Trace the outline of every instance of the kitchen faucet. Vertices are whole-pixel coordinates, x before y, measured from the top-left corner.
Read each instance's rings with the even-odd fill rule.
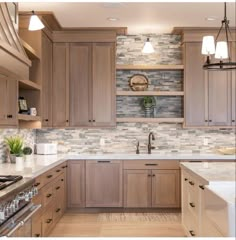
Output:
[[[154,149],[155,149],[155,147],[151,145],[151,136],[153,141],[154,139],[155,141],[154,133],[152,132],[150,132],[148,138],[148,154],[151,154],[151,150]]]

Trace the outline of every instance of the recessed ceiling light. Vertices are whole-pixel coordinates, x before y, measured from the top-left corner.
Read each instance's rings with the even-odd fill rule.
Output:
[[[210,21],[216,21],[218,18],[215,16],[208,16],[210,17],[206,17],[205,20]]]
[[[113,17],[108,17],[107,20],[110,21],[114,21],[112,22],[117,21],[119,20],[119,18]]]

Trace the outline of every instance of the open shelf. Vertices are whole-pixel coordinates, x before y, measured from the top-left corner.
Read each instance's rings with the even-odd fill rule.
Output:
[[[119,70],[182,70],[184,69],[184,65],[116,65],[116,69]]]
[[[117,117],[116,122],[136,123],[182,123],[184,122],[184,118],[118,118]]]
[[[33,82],[29,80],[19,80],[19,89],[34,90],[36,90],[40,91],[41,90],[41,86],[40,85]]]
[[[27,43],[23,40],[21,38],[21,41],[26,53],[29,58],[29,59],[34,60],[40,60],[40,58],[35,50]]]
[[[117,91],[116,95],[119,96],[184,96],[184,92],[182,91]]]
[[[34,116],[23,114],[18,114],[18,120],[25,121],[41,121],[41,117],[39,116]]]

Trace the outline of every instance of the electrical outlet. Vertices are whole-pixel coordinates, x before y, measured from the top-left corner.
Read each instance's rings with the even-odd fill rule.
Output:
[[[103,146],[105,145],[105,139],[104,138],[100,138],[100,145]]]
[[[206,146],[208,145],[208,138],[204,138],[203,141],[203,145]]]

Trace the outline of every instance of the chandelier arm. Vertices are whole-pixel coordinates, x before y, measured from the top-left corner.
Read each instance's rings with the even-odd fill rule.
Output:
[[[218,38],[223,27],[224,23],[223,20],[220,28],[216,37],[216,42]]]
[[[231,58],[230,57],[229,45],[228,32],[228,25],[226,22],[225,25],[226,36],[227,46],[228,56],[229,62]]]

